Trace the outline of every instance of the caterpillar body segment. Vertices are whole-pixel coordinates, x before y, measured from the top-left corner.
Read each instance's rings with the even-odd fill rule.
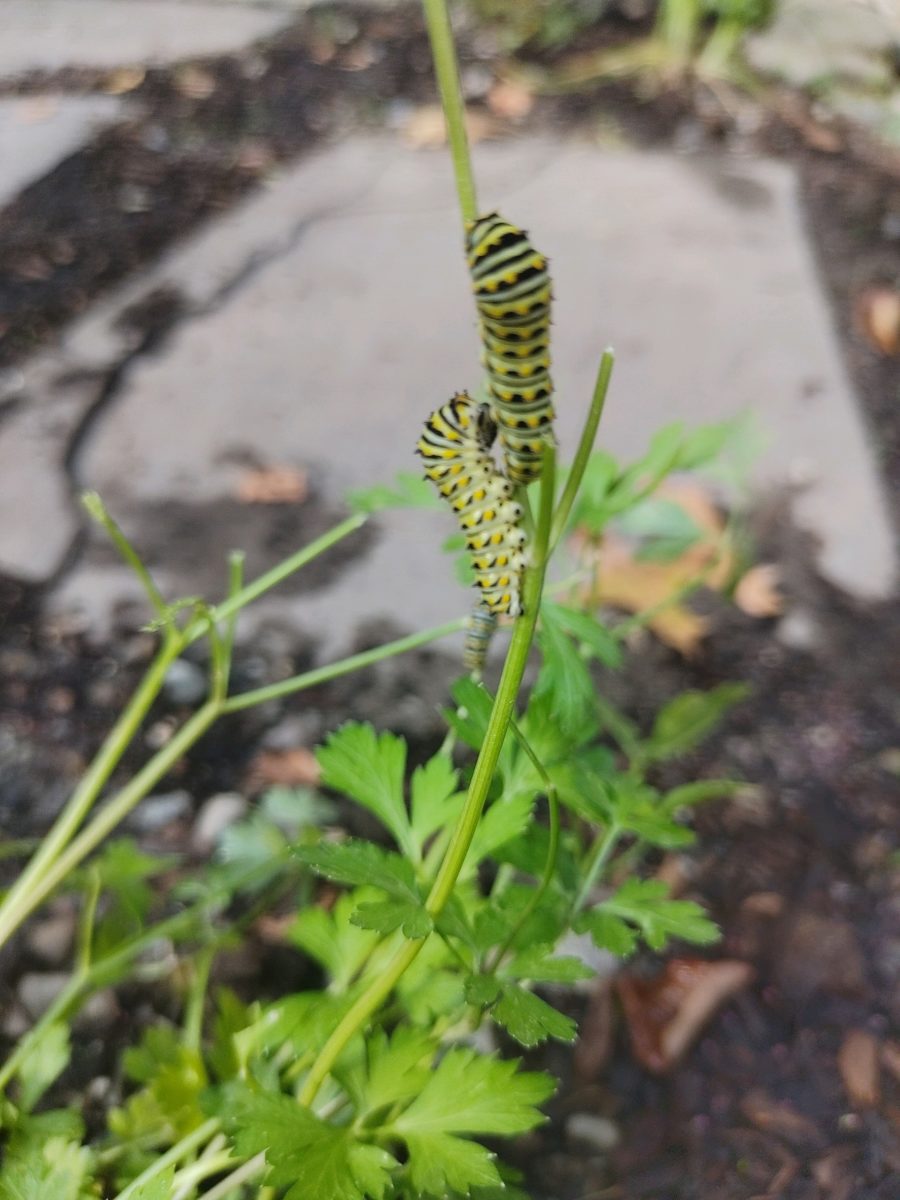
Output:
[[[463,665],[466,670],[480,675],[483,668],[490,642],[497,625],[497,615],[478,603],[468,618],[463,654]]]
[[[480,594],[479,605],[493,615],[501,614],[518,615],[520,611],[521,575],[525,565],[525,535],[519,524],[522,516],[521,506],[512,498],[512,483],[498,472],[489,451],[497,429],[483,407],[478,405],[465,393],[459,393],[429,417],[417,446],[417,452],[423,458],[425,476],[432,481],[453,510],[470,552],[476,587]]]
[[[516,484],[526,484],[539,477],[544,443],[552,434],[553,409],[552,402],[553,387],[550,371],[549,336],[552,289],[545,257],[533,247],[526,233],[494,212],[474,220],[467,228],[466,243],[467,258],[480,321],[483,347],[482,362],[486,369],[492,415],[498,427],[508,478]]]

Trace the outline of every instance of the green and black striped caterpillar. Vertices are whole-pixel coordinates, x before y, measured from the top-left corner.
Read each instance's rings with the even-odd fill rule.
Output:
[[[467,621],[465,642],[463,652],[463,666],[467,671],[480,673],[483,667],[490,642],[497,625],[497,617],[495,613],[478,603],[473,609]]]
[[[552,292],[546,259],[532,245],[526,233],[493,212],[478,218],[466,227],[466,252],[480,320],[483,349],[482,359],[487,371],[490,403],[504,453],[507,477],[515,484],[526,484],[540,477],[543,447],[554,419],[549,347],[550,311]]]
[[[440,495],[450,503],[465,538],[480,595],[479,606],[495,616],[502,614],[517,616],[521,610],[521,577],[525,564],[524,548],[525,534],[520,524],[523,509],[512,499],[513,485],[498,472],[489,451],[497,430],[485,409],[462,391],[429,416],[416,449],[424,461],[425,476],[435,484]]]

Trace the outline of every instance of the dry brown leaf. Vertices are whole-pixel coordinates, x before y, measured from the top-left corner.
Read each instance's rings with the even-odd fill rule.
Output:
[[[856,321],[862,333],[883,355],[895,355],[900,353],[900,291],[888,286],[877,286],[865,289],[856,300]]]
[[[271,914],[263,915],[256,920],[253,927],[262,942],[266,944],[277,945],[286,943],[288,932],[296,922],[296,913],[289,913],[276,916]]]
[[[250,790],[257,791],[269,786],[316,786],[321,778],[318,764],[312,751],[302,747],[285,750],[262,750],[253,759],[248,770],[247,785]]]
[[[534,94],[521,83],[508,81],[500,81],[491,88],[487,96],[487,105],[496,116],[511,120],[518,120],[523,118],[531,112],[534,104]]]
[[[745,1096],[741,1103],[741,1110],[746,1118],[758,1129],[765,1133],[773,1132],[795,1145],[821,1144],[824,1140],[819,1129],[811,1119],[798,1111],[790,1103],[777,1101],[762,1089],[753,1089]]]
[[[236,496],[240,502],[248,504],[276,504],[301,503],[308,497],[308,481],[306,473],[291,467],[275,465],[245,472],[237,483]]]
[[[868,1032],[856,1029],[846,1034],[838,1054],[838,1066],[845,1089],[854,1108],[870,1109],[877,1107],[880,1097],[879,1070],[879,1048],[877,1040]]]
[[[187,98],[195,100],[202,100],[208,98],[216,90],[217,84],[215,76],[209,71],[194,65],[188,65],[177,70],[175,78],[175,86],[179,93]]]
[[[900,1042],[890,1041],[883,1044],[881,1048],[881,1060],[883,1065],[894,1077],[900,1083]]]
[[[120,68],[113,71],[106,77],[103,86],[103,91],[110,95],[122,95],[134,90],[142,84],[146,76],[145,68],[137,66]]]
[[[436,149],[444,146],[446,142],[446,130],[443,111],[440,105],[425,105],[418,108],[412,113],[403,130],[403,136],[407,143],[415,149]],[[467,109],[465,120],[469,140],[472,144],[497,136],[500,132],[498,124],[490,115],[479,110]]]
[[[754,971],[750,964],[736,960],[709,961],[690,958],[677,958],[668,961],[659,976],[652,980],[638,979],[625,976],[618,980],[617,985],[635,1056],[649,1071],[661,1074],[671,1069],[687,1051],[719,1008],[753,979]]]
[[[735,602],[742,611],[751,616],[759,618],[777,617],[783,610],[784,604],[783,598],[778,589],[780,575],[778,567],[774,564],[758,564],[747,571],[737,584],[734,595]]]

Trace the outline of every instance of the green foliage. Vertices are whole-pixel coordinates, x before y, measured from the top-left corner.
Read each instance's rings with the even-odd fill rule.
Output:
[[[595,23],[607,9],[609,0],[518,0],[514,5],[505,0],[468,0],[477,18],[495,30],[505,50],[515,50],[528,44],[541,48],[562,47],[583,30]]]

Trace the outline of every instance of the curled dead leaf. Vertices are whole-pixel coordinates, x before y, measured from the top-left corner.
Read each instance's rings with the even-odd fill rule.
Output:
[[[270,786],[316,786],[321,778],[318,763],[313,752],[306,748],[297,747],[286,750],[262,750],[255,756],[250,765],[247,777],[247,789],[256,792]]]
[[[403,129],[404,140],[415,149],[435,149],[444,146],[446,142],[446,129],[443,111],[440,105],[425,105],[416,109],[410,116]],[[467,133],[472,144],[498,136],[500,131],[498,123],[488,114],[481,111],[467,108],[465,118]]]
[[[487,105],[496,116],[511,120],[519,120],[527,116],[532,110],[534,103],[534,94],[520,82],[500,81],[491,88],[487,96]]]
[[[668,961],[660,974],[651,981],[624,976],[617,981],[617,989],[622,1005],[635,1057],[648,1070],[657,1074],[665,1073],[677,1064],[703,1030],[711,1018],[730,998],[749,984],[755,972],[748,963],[736,960],[709,961],[691,958],[676,958]]]
[[[243,474],[237,484],[236,495],[240,502],[248,504],[278,504],[301,503],[308,497],[308,479],[306,473],[292,467],[274,465],[267,467],[248,471]]]
[[[865,289],[856,299],[855,312],[857,326],[870,343],[882,354],[888,356],[900,353],[900,291],[890,286],[876,286]]]
[[[750,568],[742,577],[735,588],[734,599],[738,607],[748,615],[759,618],[773,617],[781,614],[784,607],[783,597],[778,590],[779,578],[779,568],[774,564],[759,564]]]
[[[106,77],[103,86],[103,91],[109,95],[122,95],[134,90],[142,84],[146,75],[146,68],[133,66],[120,68],[113,71]]]
[[[856,1029],[848,1032],[844,1038],[837,1057],[838,1066],[845,1089],[854,1109],[869,1109],[877,1107],[880,1099],[879,1064],[879,1048],[877,1040],[867,1031]]]

